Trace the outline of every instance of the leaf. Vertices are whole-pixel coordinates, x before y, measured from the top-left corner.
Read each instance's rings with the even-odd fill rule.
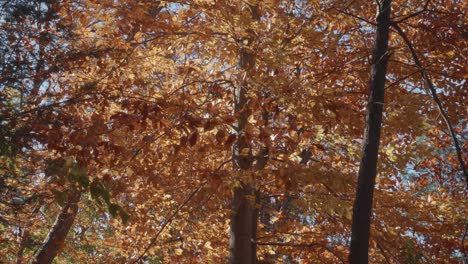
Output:
[[[119,215],[124,225],[125,224],[128,222],[128,221],[130,217],[130,216],[126,211],[121,208],[120,212],[119,210]]]
[[[188,140],[188,142],[190,146],[194,146],[197,142],[199,135],[198,136],[198,132],[199,131],[195,130],[189,135]]]
[[[243,148],[239,154],[239,156],[245,156],[243,157],[248,156],[250,155],[250,148]]]
[[[237,137],[235,134],[230,134],[226,140],[224,144],[226,146],[231,146],[235,141]]]
[[[54,196],[55,201],[61,206],[64,206],[66,201],[67,195],[65,191],[52,190],[52,192]]]
[[[211,243],[212,242],[208,241],[204,244],[204,247],[210,250],[213,250],[213,246],[212,248]]]
[[[76,182],[81,186],[86,188],[89,186],[90,182],[85,170],[77,166],[73,166],[70,171],[68,177],[71,182]]]
[[[222,129],[219,129],[216,134],[215,137],[216,141],[221,144],[221,142],[222,144],[226,136],[226,132]]]
[[[119,213],[121,209],[117,204],[109,203],[108,205],[108,209],[110,214],[112,217],[116,217]]]
[[[110,201],[110,195],[107,189],[101,182],[97,181],[93,181],[90,185],[90,189],[91,197],[99,202],[99,199],[103,199],[105,203],[109,203]]]

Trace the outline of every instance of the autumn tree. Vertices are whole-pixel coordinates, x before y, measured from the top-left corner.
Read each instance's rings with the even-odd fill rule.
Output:
[[[373,60],[374,60],[371,72],[370,93],[366,123],[366,129],[356,197],[353,215],[353,224],[351,244],[351,250],[349,259],[351,263],[368,263],[368,247],[372,201],[372,195],[375,183],[378,149],[380,141],[380,132],[385,85],[387,63],[388,57],[391,53],[388,52],[388,37],[392,22],[394,27],[409,49],[410,55],[414,61],[416,67],[422,74],[423,80],[428,87],[428,89],[448,127],[462,171],[466,179],[466,171],[459,143],[451,124],[442,106],[435,89],[420,61],[410,41],[398,24],[410,18],[426,12],[432,12],[428,7],[431,1],[427,1],[423,7],[419,11],[401,18],[397,21],[391,21],[391,1],[383,1],[379,6],[376,27],[377,25],[376,38],[374,48]]]
[[[61,246],[64,250],[55,257],[59,261],[76,263],[99,262],[135,263],[144,261],[160,263],[170,262],[221,263],[230,262],[297,262],[346,263],[352,223],[352,203],[355,192],[369,86],[371,62],[383,62],[371,56],[376,32],[375,11],[378,5],[371,1],[110,1],[60,1],[55,10],[61,25],[74,30],[67,36],[53,33],[61,39],[59,47],[67,50],[66,54],[54,51],[48,55],[60,54],[58,72],[46,77],[53,86],[46,95],[39,89],[41,98],[28,119],[39,143],[33,146],[44,155],[30,165],[45,198],[37,201],[46,215],[31,221],[39,225],[41,221],[63,223],[57,202],[66,208],[67,194],[74,189],[81,192],[74,222]],[[395,263],[424,260],[435,262],[453,261],[463,252],[464,218],[463,190],[456,153],[451,148],[452,140],[435,121],[439,116],[432,99],[419,85],[421,68],[430,74],[432,83],[444,91],[437,92],[456,133],[463,136],[464,119],[456,118],[463,110],[463,80],[462,53],[453,47],[463,47],[461,26],[447,23],[454,17],[462,17],[457,0],[446,4],[431,1],[425,6],[395,0],[390,18],[399,25],[413,45],[422,66],[416,66],[403,38],[390,33],[389,42],[385,110],[379,151],[368,256],[371,263]],[[8,259],[14,259],[19,243],[13,242],[6,247]],[[22,259],[31,259],[41,245],[37,241]],[[451,33],[444,46],[436,28]],[[32,231],[40,234],[40,242],[49,230],[35,225]],[[30,181],[13,185],[29,188],[35,185]]]
[[[391,0],[382,2],[377,13],[377,27],[374,48],[372,56],[372,63],[369,92],[369,99],[366,117],[366,126],[363,144],[363,148],[362,159],[360,163],[356,197],[353,208],[353,223],[351,233],[351,246],[349,260],[350,263],[368,263],[368,250],[373,194],[377,169],[377,164],[383,113],[385,84],[387,67],[389,55],[388,50],[389,35],[390,29]]]
[[[13,261],[15,255],[17,263],[22,263],[24,255],[33,248],[38,238],[37,227],[38,213],[44,206],[47,194],[39,182],[37,175],[43,168],[43,163],[48,155],[41,154],[42,146],[50,141],[43,138],[38,132],[45,126],[52,125],[53,120],[46,118],[47,104],[55,102],[51,96],[54,84],[50,77],[56,73],[61,66],[59,59],[63,57],[63,50],[60,46],[60,38],[69,35],[68,28],[60,27],[57,15],[58,3],[54,1],[7,1],[2,3],[0,16],[2,36],[1,45],[1,55],[2,59],[0,89],[2,99],[0,104],[1,114],[0,132],[2,137],[1,150],[1,160],[2,182],[1,186],[2,200],[1,216],[2,222],[2,235],[6,246],[15,240],[20,241],[15,248],[17,253],[11,254],[4,252],[3,256],[8,256],[4,261]]]

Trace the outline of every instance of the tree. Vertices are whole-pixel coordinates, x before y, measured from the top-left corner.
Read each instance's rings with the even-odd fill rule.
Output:
[[[32,263],[51,263],[58,253],[61,248],[68,233],[75,219],[78,212],[78,203],[80,199],[81,193],[79,192],[72,192],[66,204],[58,215],[53,227],[42,246],[38,251]]]
[[[55,1],[5,1],[1,7],[1,24],[0,28],[2,32],[1,49],[2,64],[0,69],[2,77],[0,86],[2,97],[0,104],[1,115],[0,133],[3,139],[1,145],[1,160],[2,182],[1,186],[2,198],[1,216],[2,222],[2,236],[9,244],[16,235],[20,242],[17,249],[16,262],[22,264],[24,255],[28,254],[37,237],[36,229],[31,228],[38,219],[38,212],[47,199],[47,193],[35,181],[35,174],[42,169],[42,163],[48,155],[38,154],[35,150],[41,151],[43,145],[50,143],[50,139],[45,138],[38,134],[38,130],[48,125],[53,125],[54,121],[43,117],[43,102],[51,102],[54,98],[49,97],[54,85],[51,77],[58,72],[60,66],[60,60],[66,51],[60,47],[60,39],[69,34],[69,29],[61,26],[57,14],[59,3]],[[14,261],[10,254],[1,254],[7,256],[6,261]]]
[[[372,56],[373,60],[371,71],[369,94],[370,92],[366,118],[366,126],[363,144],[363,148],[362,159],[360,165],[356,196],[353,209],[353,218],[350,255],[349,260],[350,263],[368,263],[368,250],[370,227],[370,222],[372,211],[372,204],[375,181],[377,170],[377,166],[384,101],[386,73],[389,55],[388,50],[389,35],[391,22],[390,17],[392,0],[383,1],[379,8],[377,16],[377,28],[373,54]]]
[[[257,232],[258,212],[258,199],[257,188],[254,184],[240,180],[240,187],[235,187],[234,192],[230,230],[231,230],[230,241],[230,259],[229,263],[236,264],[240,263],[253,264],[257,262],[256,246],[255,241]],[[252,148],[246,128],[250,114],[250,110],[248,104],[249,98],[248,93],[249,89],[248,85],[251,71],[252,71],[255,65],[255,56],[251,50],[254,40],[253,30],[247,27],[247,33],[252,33],[252,36],[243,37],[239,39],[240,52],[239,57],[239,70],[244,73],[244,80],[242,80],[239,87],[234,90],[234,113],[237,117],[236,130],[237,141],[233,148],[233,168],[247,171],[251,169],[253,164],[254,159],[252,153]],[[247,8],[253,22],[259,20],[258,5],[253,5],[248,4],[245,8]],[[264,157],[258,157],[268,160],[268,148],[264,146],[265,150],[264,153],[259,153]],[[261,164],[258,169],[263,169],[266,164]]]

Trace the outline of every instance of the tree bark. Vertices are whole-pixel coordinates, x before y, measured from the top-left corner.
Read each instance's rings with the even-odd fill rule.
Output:
[[[371,69],[370,84],[370,93],[366,116],[366,125],[363,144],[362,155],[360,164],[356,196],[354,203],[351,236],[351,246],[349,258],[350,264],[363,264],[368,263],[368,248],[370,232],[370,222],[372,210],[372,206],[373,194],[377,169],[378,154],[382,121],[384,98],[384,92],[387,66],[388,62],[388,49],[391,6],[392,0],[383,0],[379,7],[380,9],[377,18],[377,28],[373,54],[373,63]]]
[[[259,199],[255,187],[249,183],[244,183],[241,181],[240,186],[235,188],[232,204],[232,212],[230,226],[230,251],[229,264],[254,264],[257,262],[256,255],[256,244],[255,244],[257,225],[259,214],[258,209],[256,205]],[[239,40],[240,49],[239,60],[239,69],[245,72],[241,85],[235,90],[234,111],[237,117],[237,124],[236,129],[237,137],[237,141],[233,148],[233,168],[239,170],[247,171],[252,169],[253,159],[252,151],[250,141],[245,131],[246,124],[251,113],[247,106],[248,101],[247,90],[248,89],[247,80],[249,71],[254,67],[255,61],[255,57],[247,47],[253,42],[253,36]],[[249,5],[252,17],[255,21],[259,19],[257,5]]]
[[[78,210],[78,203],[82,193],[78,191],[74,191],[69,194],[67,202],[62,208],[56,219],[51,231],[49,233],[43,244],[36,254],[34,260],[33,258],[32,264],[50,264],[60,251],[63,246],[66,237],[68,233],[72,226],[77,214]]]
[[[256,246],[255,241],[256,237],[258,214],[258,209],[256,208],[257,198],[258,197],[253,186],[249,185],[242,185],[244,186],[234,189],[234,197],[232,207],[231,227],[230,248],[230,264],[252,264],[256,263]]]
[[[26,244],[29,239],[29,232],[26,230],[21,230],[21,234],[20,247],[18,251],[16,260],[16,264],[20,264],[23,263],[24,251]]]

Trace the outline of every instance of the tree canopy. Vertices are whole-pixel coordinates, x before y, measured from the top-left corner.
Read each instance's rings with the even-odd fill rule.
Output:
[[[468,226],[466,207],[468,115],[466,0],[391,1],[293,0],[197,0],[191,1],[117,0],[6,0],[0,2],[0,263],[297,263],[346,263],[355,243],[355,231],[365,227],[356,220],[366,216],[369,235],[361,242],[369,263],[465,263]],[[366,143],[376,124],[373,109],[380,111],[374,165],[369,163]],[[368,205],[361,203],[359,190],[368,190],[371,198],[362,196]],[[359,211],[358,206],[370,207],[368,211]]]

